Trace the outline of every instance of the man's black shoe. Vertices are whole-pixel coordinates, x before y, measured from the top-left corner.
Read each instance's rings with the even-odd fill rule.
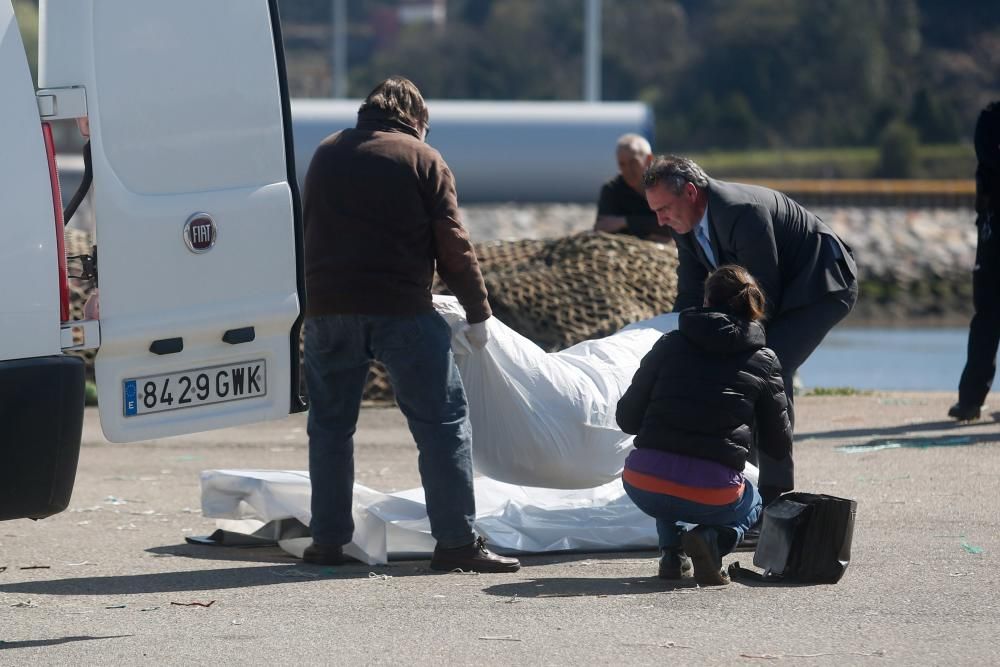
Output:
[[[698,584],[706,586],[715,586],[726,585],[730,583],[730,578],[727,572],[722,569],[722,562],[719,550],[718,535],[714,528],[706,526],[698,526],[682,535],[682,544],[685,552],[689,555],[693,562],[695,580]]]
[[[486,548],[485,539],[478,536],[475,541],[470,544],[461,547],[448,549],[436,547],[430,563],[430,569],[440,571],[453,571],[458,570],[485,573],[497,573],[516,572],[520,567],[520,561],[515,558],[501,556],[491,552]]]
[[[668,549],[663,551],[662,555],[659,562],[658,575],[659,579],[676,580],[691,576],[692,568],[692,560],[681,549]]]
[[[981,410],[980,406],[964,405],[960,402],[952,405],[947,414],[958,421],[967,421],[978,420],[981,415]]]
[[[340,565],[345,563],[348,559],[343,552],[343,547],[340,545],[322,545],[314,542],[304,549],[303,557],[303,561],[310,564],[319,565]]]

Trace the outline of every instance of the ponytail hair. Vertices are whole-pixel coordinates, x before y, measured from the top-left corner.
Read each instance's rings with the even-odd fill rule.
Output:
[[[759,321],[764,315],[765,296],[753,276],[741,266],[729,264],[720,267],[709,275],[705,283],[705,306],[725,309],[733,315],[749,321]]]

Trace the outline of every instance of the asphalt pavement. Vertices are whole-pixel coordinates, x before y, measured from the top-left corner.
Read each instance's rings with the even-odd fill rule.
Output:
[[[953,394],[874,393],[856,396],[801,397],[797,402],[796,468],[799,488],[858,500],[852,562],[837,585],[781,585],[736,582],[724,588],[699,588],[691,581],[667,582],[656,579],[656,553],[644,552],[527,556],[518,574],[433,574],[425,561],[395,562],[381,568],[358,564],[329,568],[306,566],[273,547],[245,549],[188,545],[184,536],[209,534],[216,524],[200,515],[199,472],[215,468],[307,469],[305,422],[301,414],[279,422],[127,445],[109,444],[101,435],[96,413],[88,409],[76,487],[69,510],[45,520],[0,523],[0,664],[507,664],[928,664],[998,664],[995,640],[1000,622],[1000,525],[996,497],[1000,475],[1000,414],[987,410],[982,421],[958,426],[944,416]],[[357,481],[385,492],[417,486],[416,451],[402,418],[394,408],[364,408],[357,436]],[[725,558],[748,564],[753,554],[738,553]]]

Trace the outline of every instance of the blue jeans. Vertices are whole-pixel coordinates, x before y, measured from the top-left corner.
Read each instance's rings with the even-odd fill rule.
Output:
[[[660,549],[680,549],[683,527],[678,522],[710,526],[719,529],[719,546],[721,556],[729,553],[741,541],[746,530],[756,522],[762,510],[762,501],[757,489],[749,480],[745,480],[744,492],[740,499],[729,505],[707,505],[664,494],[641,490],[623,481],[626,493],[640,510],[655,518]]]
[[[354,435],[370,362],[376,359],[386,367],[396,398],[418,448],[418,463],[432,534],[441,548],[451,548],[473,543],[475,511],[471,449],[471,431],[464,388],[452,354],[450,327],[436,311],[409,317],[358,315],[332,315],[307,318],[305,325],[305,372],[310,398],[308,423],[312,518],[310,526],[314,542],[324,545],[342,545],[351,542],[353,534]]]

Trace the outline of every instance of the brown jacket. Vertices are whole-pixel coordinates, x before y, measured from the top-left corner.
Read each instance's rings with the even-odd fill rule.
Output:
[[[481,322],[491,316],[486,289],[468,233],[460,222],[454,178],[440,154],[422,141],[416,129],[379,112],[361,113],[356,127],[331,135],[320,144],[312,160],[306,177],[304,200],[304,232],[307,316],[332,314],[413,315],[432,310],[431,285],[435,268],[465,309],[469,323]]]

